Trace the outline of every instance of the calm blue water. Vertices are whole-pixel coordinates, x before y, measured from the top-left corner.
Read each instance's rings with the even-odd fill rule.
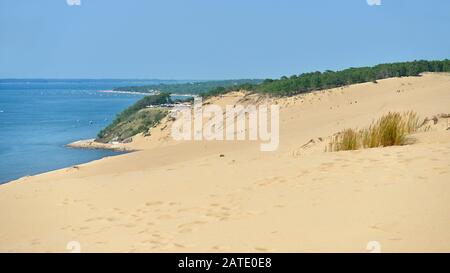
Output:
[[[102,93],[96,91],[111,89],[118,86],[122,86],[161,83],[161,81],[88,80],[0,80],[0,184],[23,176],[36,174],[98,159],[103,157],[119,154],[113,151],[73,149],[64,147],[65,144],[81,139],[94,138],[100,129],[109,124],[117,113],[142,97],[138,95]]]

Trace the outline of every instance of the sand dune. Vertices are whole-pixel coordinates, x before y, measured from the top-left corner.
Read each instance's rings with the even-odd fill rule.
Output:
[[[67,242],[78,241],[83,252],[228,252],[232,251],[267,252],[299,252],[346,251],[367,252],[367,242],[378,241],[383,252],[450,251],[450,132],[449,118],[440,118],[429,131],[410,136],[415,142],[411,145],[343,152],[324,152],[327,137],[347,127],[363,127],[389,111],[415,111],[423,118],[450,112],[450,74],[426,74],[421,77],[394,78],[280,99],[265,98],[235,92],[209,101],[220,105],[266,101],[280,105],[280,146],[276,152],[260,152],[258,142],[247,141],[177,142],[170,138],[170,122],[166,120],[153,130],[150,137],[137,136],[122,147],[139,151],[21,179],[0,186],[0,251],[66,252]]]

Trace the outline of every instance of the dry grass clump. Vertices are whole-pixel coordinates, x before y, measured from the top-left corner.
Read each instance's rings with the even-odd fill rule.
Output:
[[[390,112],[372,123],[368,128],[360,130],[351,129],[347,129],[333,136],[327,148],[327,151],[336,151],[355,150],[363,148],[368,148],[392,146],[405,144],[405,139],[406,135],[415,132],[420,126],[419,118],[416,113],[410,111],[404,113]]]

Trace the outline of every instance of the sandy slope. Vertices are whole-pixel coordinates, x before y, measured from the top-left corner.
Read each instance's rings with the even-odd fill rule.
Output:
[[[428,132],[410,136],[417,141],[413,145],[346,152],[324,153],[325,141],[320,141],[346,127],[363,127],[387,111],[415,110],[421,117],[450,112],[450,74],[426,74],[421,77],[381,80],[378,84],[364,83],[275,101],[281,106],[280,146],[277,152],[265,153],[259,151],[259,142],[174,142],[169,136],[170,122],[153,129],[151,138],[138,136],[127,147],[140,151],[18,180],[0,186],[0,251],[48,251],[65,252],[68,241],[80,241],[82,251],[178,251],[352,251],[365,252],[368,241],[379,241],[382,251],[450,251],[450,142],[449,119],[442,119]],[[223,105],[237,102],[248,103],[258,98],[234,93],[212,101]]]

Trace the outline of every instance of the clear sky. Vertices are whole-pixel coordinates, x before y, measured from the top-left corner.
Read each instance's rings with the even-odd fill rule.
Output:
[[[79,0],[0,0],[0,78],[118,78],[183,79],[272,78],[317,70],[335,69],[417,59],[439,59],[450,58],[450,0],[207,0],[81,0],[81,5],[68,5],[67,1],[75,3]],[[381,1],[381,5],[369,5],[368,1],[374,4]]]

